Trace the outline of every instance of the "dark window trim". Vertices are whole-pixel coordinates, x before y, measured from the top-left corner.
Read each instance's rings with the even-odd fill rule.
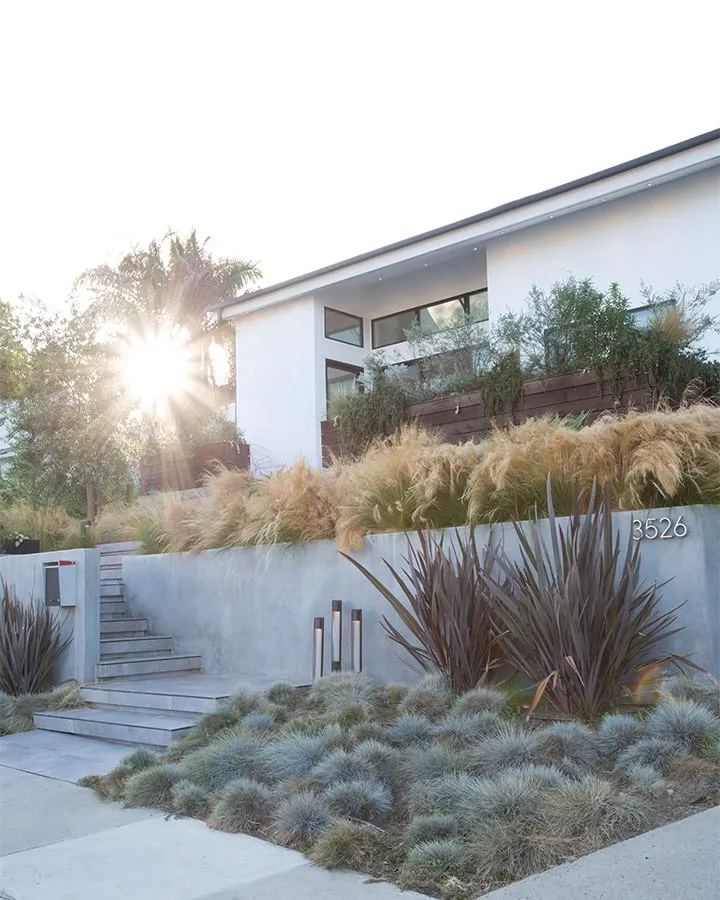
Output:
[[[326,407],[329,402],[329,392],[328,367],[331,366],[354,375],[356,379],[364,372],[363,368],[355,365],[326,358],[325,361],[325,393]]]
[[[418,306],[397,311],[371,320],[371,339],[372,349],[383,349],[389,346],[404,342],[404,339],[387,344],[383,344],[381,348],[376,345],[375,330],[375,324],[407,313],[414,313],[415,319],[419,322],[421,309],[422,310],[454,300],[458,300],[462,301],[466,315],[469,315],[469,298],[475,294],[486,293],[486,295],[489,288],[485,287],[468,291],[459,295],[455,295]]]
[[[364,322],[363,317],[358,315],[334,308],[325,306],[324,309],[324,338],[346,344],[344,345],[364,348],[365,344],[364,339]],[[356,319],[360,325],[360,331],[361,341],[359,345],[328,335],[327,330],[327,311],[333,312]]]

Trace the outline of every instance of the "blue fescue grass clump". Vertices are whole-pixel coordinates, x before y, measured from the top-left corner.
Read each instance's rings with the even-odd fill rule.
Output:
[[[295,686],[286,682],[277,682],[269,687],[266,693],[266,698],[270,703],[285,707],[293,706],[297,702],[300,695]]]
[[[393,725],[387,728],[387,735],[391,743],[405,746],[413,744],[423,743],[431,740],[433,735],[433,724],[427,716],[421,715],[401,715],[395,721]]]
[[[602,718],[599,725],[597,734],[598,750],[601,756],[608,758],[613,758],[627,749],[639,740],[647,735],[646,729],[642,720],[636,716],[624,713],[609,713]]]
[[[691,755],[700,755],[708,748],[720,739],[720,719],[705,707],[691,700],[661,701],[648,716],[646,724],[648,735],[654,738],[667,740],[677,744]]]
[[[183,778],[191,781],[209,791],[216,791],[223,788],[227,783],[238,777],[249,777],[263,779],[266,775],[263,760],[263,752],[265,744],[259,737],[241,732],[234,732],[221,737],[209,745],[188,755],[180,764]]]
[[[315,864],[328,868],[343,868],[369,872],[382,863],[394,851],[392,838],[383,830],[366,824],[346,821],[338,821],[324,830],[317,839],[310,853],[310,858]]]
[[[627,767],[626,772],[627,777],[632,787],[641,792],[655,797],[661,795],[666,789],[666,784],[662,777],[661,773],[652,765],[634,764]]]
[[[333,821],[333,814],[325,798],[316,795],[311,792],[302,792],[287,798],[277,809],[273,817],[274,834],[283,844],[300,849],[307,849]]]
[[[280,740],[267,744],[262,757],[264,766],[270,778],[277,782],[294,780],[308,775],[315,766],[322,761],[325,755],[333,746],[338,736],[331,728],[317,733],[292,733]]]
[[[413,746],[407,749],[403,757],[402,772],[409,782],[424,781],[445,775],[466,771],[468,767],[468,757],[461,752],[442,745],[430,744],[429,745]]]
[[[478,687],[461,695],[456,700],[453,707],[453,712],[460,714],[471,714],[488,711],[501,714],[507,710],[509,703],[509,699],[506,693],[499,689],[484,687]]]
[[[326,786],[334,783],[353,780],[359,777],[376,777],[378,773],[370,761],[354,753],[342,749],[338,749],[333,751],[316,765],[310,772],[310,777],[321,785]]]
[[[595,731],[582,723],[574,722],[556,722],[547,727],[535,732],[538,753],[541,758],[556,762],[563,759],[568,759],[578,764],[590,767],[595,763],[599,755],[597,735]]]
[[[331,712],[336,712],[350,706],[358,706],[368,710],[374,709],[381,693],[381,684],[374,678],[363,673],[335,673],[323,677],[313,685],[309,693],[308,701],[310,706],[315,706]]]
[[[352,781],[335,782],[326,788],[323,795],[330,809],[337,815],[341,817],[374,823],[382,821],[390,811],[391,801],[390,789],[382,782],[376,778],[359,778]]]
[[[431,675],[425,677],[415,684],[411,686],[398,705],[398,711],[400,715],[423,715],[434,721],[444,717],[449,711],[454,699],[453,693],[449,682],[440,675]]]
[[[620,791],[612,782],[589,774],[580,781],[563,787],[547,800],[547,812],[550,828],[567,837],[580,837],[592,831],[596,835],[602,834],[607,838],[628,836],[643,826],[648,818],[647,804],[640,798]]]
[[[427,781],[410,784],[408,799],[408,809],[411,816],[442,814],[454,814],[457,810],[462,797],[468,794],[481,779],[474,776],[461,773],[443,776]]]
[[[529,765],[524,767],[508,769],[493,778],[475,779],[458,800],[454,812],[464,826],[471,826],[479,823],[497,820],[507,821],[528,816],[537,816],[545,800],[545,795],[568,785],[568,779],[554,767]]]
[[[190,781],[183,779],[177,782],[172,786],[171,793],[172,808],[176,815],[199,818],[204,818],[210,810],[210,794],[204,789]]]
[[[181,778],[179,767],[174,765],[163,765],[144,769],[130,776],[124,784],[124,796],[127,806],[134,807],[151,807],[170,808],[172,801],[172,788]]]
[[[275,727],[275,719],[273,715],[263,712],[253,712],[243,716],[239,723],[244,728],[250,730],[269,732]]]
[[[411,863],[424,863],[441,870],[445,870],[467,866],[471,859],[469,851],[458,840],[451,838],[444,838],[420,843],[412,847],[408,853],[407,860]]]
[[[260,828],[268,824],[278,803],[278,797],[275,791],[264,783],[248,778],[239,778],[228,783],[222,791],[218,801],[212,812],[209,823],[212,828],[232,832],[256,833]]]
[[[633,766],[638,765],[651,766],[658,770],[661,774],[666,775],[680,759],[687,755],[682,744],[669,740],[657,738],[642,738],[619,755],[617,761],[618,770],[627,772]]]
[[[450,714],[434,725],[434,733],[442,742],[455,747],[464,747],[492,735],[502,729],[504,720],[498,713],[488,710],[472,713],[457,712],[454,708]]]
[[[539,755],[537,734],[508,723],[495,733],[473,746],[469,752],[471,770],[477,774],[489,776],[500,772],[504,769],[529,764],[538,759]]]
[[[240,689],[228,697],[220,706],[221,711],[234,715],[238,720],[257,709],[261,703],[261,696],[255,692],[248,689]]]
[[[144,747],[139,747],[121,759],[119,765],[127,769],[133,774],[160,764],[160,760],[156,753],[149,749]]]
[[[404,842],[407,846],[413,846],[419,843],[444,839],[456,835],[460,829],[458,818],[450,814],[416,815],[410,822],[405,830],[403,838]]]
[[[708,674],[698,679],[692,679],[684,675],[669,678],[662,682],[662,692],[677,700],[691,700],[707,708],[716,716],[720,716],[720,680]]]

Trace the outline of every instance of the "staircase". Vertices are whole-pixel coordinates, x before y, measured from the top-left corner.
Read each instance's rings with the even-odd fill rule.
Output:
[[[81,688],[81,696],[90,703],[90,708],[39,713],[34,716],[35,725],[39,729],[158,747],[165,747],[188,732],[202,713],[216,708],[217,701],[231,693],[215,679],[191,674],[201,671],[201,657],[197,655],[174,655],[172,648],[172,636],[150,635],[148,619],[132,616],[125,603],[122,570],[123,556],[137,551],[139,544],[102,544],[100,552],[100,649],[96,672],[97,683]]]

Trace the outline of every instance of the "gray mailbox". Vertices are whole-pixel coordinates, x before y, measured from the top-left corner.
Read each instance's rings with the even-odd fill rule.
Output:
[[[77,586],[76,565],[75,561],[67,560],[51,561],[43,564],[45,605],[51,607],[77,606]]]

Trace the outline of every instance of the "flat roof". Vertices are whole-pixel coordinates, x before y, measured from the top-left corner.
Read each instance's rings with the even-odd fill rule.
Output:
[[[257,290],[228,299],[209,307],[210,310],[217,310],[300,284],[311,279],[338,271],[355,264],[364,262],[387,253],[490,219],[496,216],[591,184],[711,142],[720,138],[719,128],[583,177],[501,205],[454,222],[308,272]]]

